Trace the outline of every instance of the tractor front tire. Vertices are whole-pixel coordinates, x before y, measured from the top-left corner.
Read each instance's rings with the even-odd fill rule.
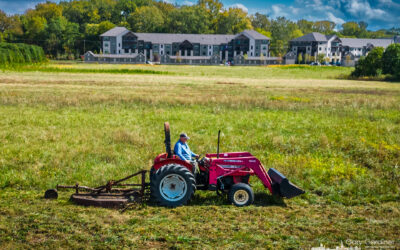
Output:
[[[185,167],[181,165],[175,164],[169,164],[158,169],[155,173],[151,175],[150,185],[151,199],[157,203],[162,206],[171,207],[175,207],[179,206],[184,205],[191,199],[194,194],[196,187],[195,177],[191,171]]]
[[[248,184],[242,183],[237,183],[232,186],[228,194],[229,201],[233,204],[238,207],[241,207],[251,205],[254,201],[254,193],[252,189]]]

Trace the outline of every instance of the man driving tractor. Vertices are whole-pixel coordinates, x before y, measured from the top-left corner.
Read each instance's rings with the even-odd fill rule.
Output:
[[[177,156],[182,160],[188,162],[186,163],[191,163],[192,157],[198,158],[198,155],[191,151],[187,143],[187,141],[191,138],[189,137],[188,137],[186,133],[181,133],[180,136],[179,140],[176,143],[174,147],[174,151]]]

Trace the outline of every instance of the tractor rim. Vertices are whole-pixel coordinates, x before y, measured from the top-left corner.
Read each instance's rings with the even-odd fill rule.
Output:
[[[233,197],[236,204],[241,205],[243,205],[247,203],[249,199],[249,194],[244,190],[238,190],[234,193],[234,197]]]
[[[187,184],[184,178],[181,176],[177,174],[169,174],[164,177],[161,181],[159,187],[161,196],[165,199],[169,201],[177,201],[181,199],[186,195],[187,191]]]

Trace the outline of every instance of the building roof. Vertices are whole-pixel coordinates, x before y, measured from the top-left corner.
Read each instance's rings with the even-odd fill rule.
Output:
[[[102,34],[99,36],[116,36],[120,35],[120,34],[125,32],[129,30],[124,27],[117,27],[113,28]]]
[[[387,47],[394,42],[393,39],[370,39],[350,38],[340,38],[341,42],[342,42],[342,46],[347,46],[353,48],[359,48],[369,45],[367,44],[371,44],[375,47],[382,47],[386,48]]]
[[[269,40],[271,39],[266,36],[254,30],[245,30],[238,35],[243,34],[256,40]]]
[[[217,45],[229,43],[233,39],[238,35],[209,34],[182,34],[160,33],[134,33],[138,38],[140,40],[148,41],[148,42],[165,44],[180,43],[186,40],[192,43],[208,44],[213,45]],[[116,27],[100,35],[101,36],[117,36],[126,33],[130,31],[124,27]],[[253,30],[246,30],[240,33],[254,39],[259,40],[269,40],[269,38]]]
[[[291,42],[293,41],[306,42],[310,42],[315,41],[320,42],[324,42],[328,41],[328,37],[322,34],[317,32],[313,32],[297,38],[291,40]],[[330,36],[329,39],[331,38]]]
[[[218,45],[222,44],[227,43],[235,37],[235,35],[230,35],[208,34],[181,34],[159,33],[134,33],[138,38],[138,40],[142,40],[158,44],[165,44],[180,43],[186,40],[192,43],[208,44],[213,45]]]

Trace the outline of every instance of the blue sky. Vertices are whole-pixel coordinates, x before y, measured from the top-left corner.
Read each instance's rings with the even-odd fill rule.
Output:
[[[259,0],[249,0],[245,1],[231,0],[221,0],[226,7],[233,6],[242,8],[250,13],[261,12],[259,13],[267,14],[271,17],[285,16],[290,19],[295,20],[304,18],[310,20],[329,20],[333,21],[339,25],[347,21],[364,21],[370,24],[368,28],[374,30],[382,28],[400,27],[400,0],[378,0],[374,1],[368,0],[285,0],[281,1]],[[18,13],[22,13],[29,8],[33,8],[38,2],[45,2],[42,0],[35,0],[31,1],[25,0],[14,0],[10,1],[0,0],[0,8],[9,14]],[[189,5],[194,4],[197,0],[164,0],[173,3],[184,4]],[[53,0],[57,2],[60,0]]]

